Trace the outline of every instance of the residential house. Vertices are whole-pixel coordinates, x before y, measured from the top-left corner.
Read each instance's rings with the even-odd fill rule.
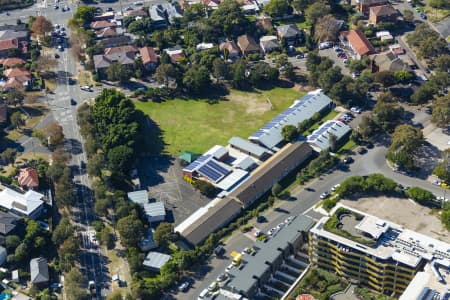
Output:
[[[42,257],[38,257],[30,260],[30,269],[31,283],[36,286],[43,287],[47,286],[49,282],[50,277],[49,279],[48,263],[46,259]]]
[[[356,59],[360,59],[364,56],[376,53],[375,49],[365,36],[360,30],[351,30],[349,31],[345,31],[340,34],[340,40],[348,49],[352,51],[353,57]]]
[[[117,47],[126,45],[130,45],[132,42],[132,38],[128,35],[116,35],[118,36],[107,37],[109,38],[104,38],[98,41],[97,40],[97,45],[102,48],[106,48]]]
[[[369,12],[369,24],[377,25],[380,21],[387,22],[394,22],[397,18],[398,13],[396,9],[394,9],[392,5],[388,4],[387,5],[383,5],[370,7]]]
[[[394,53],[389,51],[389,52],[377,54],[373,56],[372,61],[372,72],[389,71],[393,72],[400,71],[409,71],[411,70],[408,65],[404,63],[402,59],[401,59]]]
[[[100,15],[94,16],[93,21],[109,21],[115,18],[115,13],[113,12],[106,12]]]
[[[10,30],[6,29],[8,30],[1,30],[0,33],[0,40],[3,40],[16,39],[19,43],[24,41],[28,41],[29,37],[29,34],[27,30]]]
[[[126,11],[124,12],[125,16],[133,17],[138,18],[144,18],[149,16],[148,11],[145,7],[143,7],[129,11]]]
[[[242,11],[247,15],[253,15],[259,13],[260,9],[256,1],[244,1],[244,3],[241,7]]]
[[[166,27],[170,24],[173,24],[175,19],[182,17],[182,12],[180,4],[177,2],[171,2],[173,3],[166,2],[168,3],[155,4],[149,7],[149,14],[152,21],[153,26],[157,28]]]
[[[7,115],[7,104],[5,102],[1,102],[3,103],[0,103],[0,125],[4,125],[7,121],[8,120]]]
[[[143,264],[144,268],[145,268],[153,272],[155,272],[159,273],[161,269],[170,259],[170,255],[158,252],[149,252],[144,260]]]
[[[202,0],[203,5],[210,9],[217,9],[220,4],[223,1],[221,0]]]
[[[181,60],[186,58],[186,57],[183,50],[180,46],[175,46],[170,48],[164,49],[164,52],[167,53],[170,58],[171,62],[175,64],[176,63],[177,63]]]
[[[378,6],[388,4],[388,0],[359,0],[359,2],[357,5],[357,9],[359,12],[364,14],[367,15],[369,14],[370,7]]]
[[[21,169],[18,178],[18,182],[21,187],[24,187],[30,189],[37,189],[39,186],[39,181],[37,172],[36,168],[29,167]]]
[[[301,29],[298,28],[296,24],[288,24],[290,25],[285,25],[279,26],[276,28],[278,37],[280,40],[285,40],[287,44],[287,45],[292,46],[298,45],[298,44],[303,42],[305,37],[305,32]]]
[[[165,209],[164,204],[163,202],[154,202],[150,203],[145,203],[143,206],[148,222],[151,223],[159,222],[164,221],[166,217],[166,213]]]
[[[19,48],[19,43],[17,39],[0,39],[0,57],[7,57],[10,50],[17,49]]]
[[[17,192],[8,188],[4,188],[0,193],[0,206],[7,210],[11,213],[15,215],[21,216],[25,216],[31,219],[35,219],[40,216],[44,206],[44,202],[41,200],[45,196],[32,190],[28,191],[24,194]]]
[[[4,67],[9,68],[17,66],[21,66],[25,64],[25,62],[23,59],[19,58],[7,58],[5,59],[0,59],[0,65]]]
[[[143,64],[146,69],[155,69],[158,63],[158,58],[155,52],[154,48],[146,46],[139,49],[141,58]]]
[[[252,37],[246,34],[238,37],[237,42],[237,44],[241,51],[243,56],[248,56],[249,54],[260,53],[261,50],[259,46]]]
[[[6,237],[9,233],[15,229],[18,218],[15,216],[11,214],[6,212],[0,211],[0,236]]]
[[[259,28],[266,31],[273,29],[272,18],[267,16],[262,16],[264,17],[257,18],[256,25]]]
[[[94,63],[96,70],[103,75],[106,70],[111,64],[116,62],[122,65],[133,65],[138,49],[131,45],[126,45],[124,46],[108,48],[104,49],[104,54],[100,55],[94,55]]]
[[[94,33],[97,39],[101,39],[106,38],[117,36],[118,34],[116,29],[111,27],[105,27],[107,28],[100,29],[95,31]]]
[[[220,51],[223,53],[227,52],[227,55],[229,59],[233,59],[238,57],[240,54],[240,50],[239,48],[234,41],[228,41],[221,43],[219,46]]]
[[[113,28],[117,27],[117,24],[114,22],[103,20],[99,21],[97,21],[91,22],[90,27],[90,28],[94,30],[98,30],[106,28]]]
[[[27,88],[31,85],[32,77],[30,72],[24,68],[11,68],[3,71],[4,76],[8,79],[6,81],[0,82],[0,88],[4,90],[12,89],[13,88],[18,89]]]
[[[280,45],[276,36],[264,36],[260,38],[260,46],[264,53],[267,54],[280,49]]]

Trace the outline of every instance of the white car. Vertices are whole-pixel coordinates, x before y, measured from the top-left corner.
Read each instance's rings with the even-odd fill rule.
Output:
[[[321,200],[328,198],[330,195],[331,194],[327,191],[325,192],[320,195],[320,199],[323,199]]]
[[[254,235],[256,237],[258,237],[262,235],[264,233],[260,230],[259,230],[255,232]]]
[[[332,192],[336,191],[336,189],[340,187],[340,184],[335,184],[337,185],[334,185],[331,189]]]
[[[361,109],[358,107],[351,107],[350,111],[351,110],[353,112],[360,114],[361,113]]]
[[[143,1],[137,1],[133,3],[135,4],[133,5],[140,6],[144,4]]]

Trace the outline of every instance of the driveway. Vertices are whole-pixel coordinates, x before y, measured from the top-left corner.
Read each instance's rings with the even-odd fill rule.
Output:
[[[347,75],[350,76],[351,74],[350,70],[347,67],[341,58],[339,58],[333,48],[329,48],[327,49],[319,50],[319,55],[323,57],[327,57],[331,59],[334,62],[335,66],[339,66],[341,69],[343,75]],[[352,56],[347,53],[347,57],[351,57]]]

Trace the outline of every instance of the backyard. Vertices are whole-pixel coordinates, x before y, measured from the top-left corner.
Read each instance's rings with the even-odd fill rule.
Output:
[[[263,125],[292,104],[294,100],[305,95],[293,89],[278,87],[270,90],[257,90],[253,92],[245,92],[233,90],[217,103],[209,104],[207,99],[180,99],[168,100],[162,103],[148,102],[135,102],[136,107],[141,110],[153,120],[160,127],[165,145],[165,151],[172,155],[179,155],[183,149],[198,153],[202,153],[216,144],[225,145],[232,136],[238,136],[246,138]]]

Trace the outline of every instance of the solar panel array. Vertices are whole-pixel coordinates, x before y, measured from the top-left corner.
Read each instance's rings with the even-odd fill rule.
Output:
[[[312,99],[316,97],[318,95],[316,94],[307,94],[296,102],[294,105],[280,113],[279,115],[266,124],[253,134],[252,133],[251,138],[257,138],[261,136],[267,131],[278,125],[287,117],[293,113],[301,109],[301,106],[303,106]]]
[[[314,140],[316,139],[330,128],[334,125],[335,125],[335,122],[329,122],[320,127],[316,130],[309,136],[308,136],[307,140],[309,141]]]
[[[199,167],[212,156],[210,155],[203,155],[199,157],[195,160],[195,161],[188,165],[184,170],[187,171],[191,172],[195,170]]]
[[[213,160],[209,160],[202,166],[198,169],[198,172],[213,181],[216,182],[218,181],[230,173],[230,170],[223,167],[219,164]]]

